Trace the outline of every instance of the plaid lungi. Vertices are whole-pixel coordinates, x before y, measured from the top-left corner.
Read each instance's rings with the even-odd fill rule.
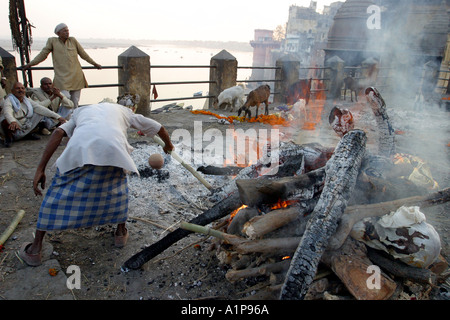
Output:
[[[57,171],[40,207],[37,229],[43,231],[71,229],[89,227],[98,225],[109,224],[123,223],[127,220],[128,204],[128,192],[127,177],[123,169],[110,166],[99,166],[87,165],[62,174],[57,169]]]

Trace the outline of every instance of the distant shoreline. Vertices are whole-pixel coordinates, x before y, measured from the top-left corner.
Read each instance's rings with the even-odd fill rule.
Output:
[[[254,51],[249,42],[225,41],[213,41],[191,40],[182,40],[178,41],[168,40],[145,40],[109,39],[96,39],[88,38],[90,39],[76,38],[82,44],[85,49],[95,49],[113,47],[122,47],[127,48],[133,45],[138,47],[140,46],[173,45],[179,47],[195,47],[202,48],[223,49],[231,51],[242,51],[249,52]],[[32,50],[41,50],[45,45],[47,38],[33,38]],[[10,38],[0,38],[0,47],[8,51],[13,51],[12,41]]]

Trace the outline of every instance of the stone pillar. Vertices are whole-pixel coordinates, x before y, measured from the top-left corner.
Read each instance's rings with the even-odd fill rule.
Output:
[[[237,67],[238,63],[235,57],[229,53],[225,50],[223,50],[211,58],[210,65],[210,81],[214,81],[214,83],[210,83],[209,88],[209,95],[217,97],[224,90],[231,87],[236,86],[237,74]],[[208,108],[212,108],[214,98],[209,100]]]
[[[118,73],[118,80],[120,84],[123,84],[123,87],[119,87],[119,95],[126,93],[135,94],[139,94],[140,100],[136,112],[145,116],[149,116],[151,111],[150,102],[151,85],[150,68],[150,56],[134,46],[132,46],[118,57],[118,66],[120,67]]]
[[[330,68],[325,70],[325,79],[331,79],[325,83],[327,83],[326,87],[327,91],[327,99],[341,99],[341,93],[343,84],[344,76],[344,61],[337,56],[333,56],[333,57],[325,61],[325,67]]]
[[[276,61],[276,66],[275,79],[280,81],[275,82],[275,86],[274,91],[276,94],[274,95],[273,104],[277,103],[282,104],[286,103],[286,99],[289,87],[294,83],[298,81],[300,75],[299,70],[300,66],[300,62],[290,55],[287,55]]]
[[[0,55],[2,58],[2,63],[4,67],[3,73],[6,78],[7,78],[6,83],[5,91],[9,94],[11,92],[11,88],[14,83],[18,81],[17,69],[15,57],[2,48],[0,46]]]

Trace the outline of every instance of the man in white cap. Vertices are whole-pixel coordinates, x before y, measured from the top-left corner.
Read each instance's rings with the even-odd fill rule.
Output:
[[[66,24],[62,23],[56,26],[54,32],[59,37],[53,37],[49,38],[46,45],[36,57],[29,63],[23,66],[25,70],[40,63],[46,59],[51,52],[55,76],[54,79],[54,85],[60,89],[62,93],[68,95],[74,104],[74,108],[78,107],[80,97],[81,93],[81,89],[89,87],[78,59],[78,55],[83,59],[100,70],[102,66],[94,61],[85,51],[75,38],[69,36],[69,30]]]

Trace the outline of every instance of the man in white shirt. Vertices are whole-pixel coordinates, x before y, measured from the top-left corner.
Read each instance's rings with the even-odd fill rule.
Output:
[[[51,118],[62,123],[66,122],[65,118],[34,101],[25,96],[26,91],[24,85],[17,81],[13,86],[10,94],[5,99],[2,113],[0,116],[0,124],[1,122],[0,132],[4,137],[4,144],[6,147],[10,147],[12,142],[23,138],[26,136],[34,140],[40,139],[32,133],[36,128],[43,117]]]
[[[42,242],[46,231],[72,229],[105,224],[117,224],[115,236],[115,246],[120,247],[125,246],[128,236],[128,231],[125,226],[128,210],[128,193],[126,172],[138,172],[135,164],[130,155],[133,149],[127,139],[127,128],[134,128],[149,136],[158,135],[165,143],[164,152],[168,153],[174,149],[167,131],[162,125],[155,121],[138,114],[134,114],[132,110],[121,105],[110,103],[102,103],[77,108],[68,122],[55,129],[45,149],[41,160],[36,171],[33,184],[35,195],[42,195],[39,185],[44,190],[46,181],[45,168],[65,135],[70,138],[66,148],[56,162],[57,171],[41,205],[34,242],[30,243],[24,243],[19,253],[20,257],[29,265],[34,266],[41,264],[41,256]]]
[[[74,103],[57,88],[53,84],[52,79],[45,77],[41,79],[39,88],[31,88],[26,90],[31,93],[30,98],[51,110],[59,114],[66,119],[69,119],[74,107]],[[43,124],[43,128],[41,132],[46,135],[51,134],[49,130],[53,130],[57,123],[46,117],[42,120]]]

